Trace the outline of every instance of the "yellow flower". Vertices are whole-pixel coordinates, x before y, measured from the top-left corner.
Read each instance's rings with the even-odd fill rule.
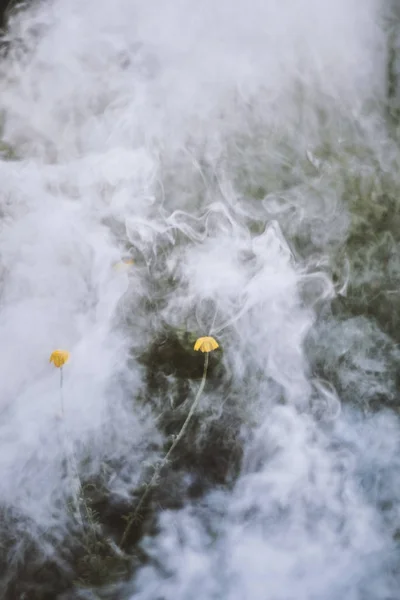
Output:
[[[64,350],[56,349],[58,350],[53,351],[50,357],[49,362],[53,362],[55,366],[55,367],[59,368],[63,366],[69,359],[70,355],[68,351]]]
[[[197,351],[206,352],[208,353],[218,348],[220,346],[219,345],[213,337],[207,336],[206,337],[202,337],[198,338],[196,342],[195,341],[194,350]]]
[[[130,267],[134,264],[134,260],[133,259],[129,257],[126,257],[121,260],[121,261],[114,264],[114,269],[119,270],[125,269]]]

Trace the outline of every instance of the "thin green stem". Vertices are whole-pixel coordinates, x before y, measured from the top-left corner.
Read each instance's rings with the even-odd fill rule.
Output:
[[[209,360],[209,353],[206,352],[202,379],[194,401],[179,433],[172,444],[167,453],[159,465],[155,469],[154,473],[134,511],[130,515],[120,543],[121,549],[124,545],[133,523],[138,517],[141,509],[147,498],[151,490],[158,478],[160,472],[167,462],[170,456],[178,444],[181,440],[196,409],[205,386]]]
[[[206,353],[202,379],[197,393],[194,401],[186,419],[178,435],[175,439],[164,459],[162,463],[166,463],[168,461],[169,457],[183,436],[194,413],[196,409],[199,402],[200,397],[204,389],[206,381],[207,370],[208,368],[209,355],[210,354]]]
[[[60,394],[61,412],[63,418],[64,416],[64,407],[63,388],[63,368],[61,365],[60,370]]]
[[[60,395],[61,413],[63,421],[64,431],[64,446],[66,454],[67,468],[70,472],[69,475],[75,508],[75,514],[79,523],[83,527],[83,522],[81,508],[81,504],[83,504],[86,516],[91,528],[94,529],[94,525],[91,518],[91,514],[83,495],[82,485],[79,474],[78,467],[72,443],[68,435],[66,427],[65,419],[63,385],[63,368],[61,365],[60,370]]]

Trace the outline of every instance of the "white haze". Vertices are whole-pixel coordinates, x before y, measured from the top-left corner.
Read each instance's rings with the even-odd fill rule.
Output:
[[[326,140],[337,152],[349,142],[370,148],[383,170],[396,153],[383,126],[380,105],[385,92],[385,44],[379,0],[173,0],[169,2],[125,0],[55,0],[34,5],[13,18],[10,25],[11,52],[1,64],[0,108],[4,111],[4,140],[14,147],[21,160],[0,162],[0,304],[0,504],[12,507],[32,524],[32,535],[52,526],[62,539],[68,522],[59,502],[69,485],[62,475],[63,448],[59,435],[59,372],[47,363],[51,351],[59,346],[72,352],[64,380],[65,422],[79,457],[91,456],[86,468],[94,474],[104,459],[122,459],[126,467],[112,479],[112,492],[127,500],[140,479],[142,463],[151,464],[161,440],[154,417],[137,399],[144,386],[144,369],[127,354],[144,350],[161,321],[217,337],[224,349],[224,369],[231,374],[232,401],[242,418],[244,453],[240,475],[232,490],[219,489],[180,510],[160,512],[160,532],[142,541],[152,560],[138,571],[124,593],[133,600],[394,600],[399,588],[392,535],[396,525],[400,485],[399,428],[392,413],[363,416],[360,396],[365,376],[362,330],[377,335],[373,327],[355,319],[352,330],[342,331],[330,316],[318,330],[326,356],[334,356],[339,344],[360,353],[351,370],[338,376],[353,381],[355,408],[344,407],[331,384],[315,380],[304,347],[318,316],[346,281],[335,287],[325,266],[332,250],[344,241],[350,222],[335,164],[321,164],[309,176],[314,149]],[[145,274],[157,264],[179,284],[156,314],[147,315],[142,301],[153,293]],[[226,396],[206,392],[200,410],[223,420]],[[124,273],[112,269],[129,243],[135,248],[135,268]],[[293,250],[290,236],[309,237],[317,251],[300,258]],[[248,188],[268,180],[267,198],[252,201],[241,186],[244,171]],[[323,128],[317,113],[323,106],[329,112]],[[379,508],[383,501],[393,507],[384,518]],[[315,419],[309,405],[318,406],[322,419]],[[263,224],[258,232],[251,228],[254,221]],[[383,361],[374,367],[385,374]]]

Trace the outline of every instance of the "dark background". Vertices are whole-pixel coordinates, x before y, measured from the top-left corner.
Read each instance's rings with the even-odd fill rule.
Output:
[[[6,16],[6,10],[9,5],[11,7],[14,3],[14,5],[18,3],[16,0],[0,0],[0,28],[3,29],[5,28],[7,19]]]

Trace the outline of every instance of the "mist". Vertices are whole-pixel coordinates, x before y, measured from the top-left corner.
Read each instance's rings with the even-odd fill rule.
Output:
[[[397,17],[382,0],[211,1],[175,0],[167,2],[53,0],[31,3],[10,11],[0,66],[1,157],[0,164],[0,501],[2,546],[0,584],[4,599],[245,600],[393,600],[398,596],[400,470],[398,404],[400,243],[399,230],[400,155],[397,122],[387,77],[397,78]],[[202,381],[204,355],[193,351],[195,339],[212,335],[220,346],[211,356],[205,386],[190,426],[166,465],[161,462],[181,428]],[[124,537],[128,521],[159,465],[163,468],[143,510]],[[70,357],[61,374],[48,359],[56,348],[68,350]]]

